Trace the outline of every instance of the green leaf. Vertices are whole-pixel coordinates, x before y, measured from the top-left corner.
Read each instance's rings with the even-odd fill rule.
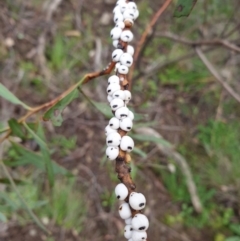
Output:
[[[67,95],[52,107],[44,114],[43,119],[44,121],[48,121],[51,120],[54,126],[61,126],[62,122],[63,122],[62,113],[66,106],[70,104],[74,99],[78,97],[79,94],[77,89],[73,89],[68,95]],[[75,87],[77,88],[77,86]]]
[[[135,147],[134,146],[133,152],[144,158],[148,157],[147,156],[147,154],[140,149]]]
[[[172,147],[172,145],[168,142],[162,138],[150,136],[143,135],[137,134],[132,134],[132,136],[131,134],[132,138],[140,141],[144,141],[158,143],[168,147]]]
[[[240,237],[238,236],[234,236],[230,237],[228,237],[228,238],[224,240],[226,241],[240,241]]]
[[[47,172],[49,182],[52,187],[54,184],[54,175],[52,163],[50,155],[50,152],[45,142],[25,123],[23,123],[23,124],[31,135],[32,135],[36,142],[39,144],[43,158],[44,159]],[[40,129],[37,131],[42,132],[42,130]],[[39,125],[39,128],[41,128],[41,125]]]
[[[10,119],[8,122],[10,128],[12,132],[13,136],[16,136],[22,139],[26,138],[25,137],[25,135],[22,129],[22,125],[18,123],[16,119]]]
[[[113,117],[113,114],[109,105],[105,103],[98,102],[92,101],[92,103],[96,108],[97,109],[106,117],[109,118]]]
[[[197,1],[198,0],[178,0],[176,8],[174,12],[174,17],[178,17],[189,16],[189,15]]]
[[[32,108],[28,106],[17,98],[13,93],[8,90],[5,86],[0,83],[0,96],[14,104],[22,105],[25,109],[29,110]]]
[[[5,164],[13,167],[27,165],[32,165],[39,169],[44,171],[46,170],[45,163],[43,156],[39,154],[29,150],[25,148],[21,145],[14,142],[11,142],[13,148],[16,152],[18,155],[15,161],[4,161]],[[52,161],[53,168],[54,174],[60,174],[68,176],[72,176],[73,175],[64,168],[60,166],[56,163]]]
[[[0,221],[3,222],[7,222],[7,220],[6,216],[2,213],[0,211]]]
[[[230,224],[229,228],[230,228],[231,231],[240,236],[240,224]]]

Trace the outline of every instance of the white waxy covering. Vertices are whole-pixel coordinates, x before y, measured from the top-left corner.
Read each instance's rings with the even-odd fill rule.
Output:
[[[135,16],[135,10],[131,9],[126,9],[126,10],[123,14],[123,16],[124,20],[129,19],[130,19],[134,20]]]
[[[139,15],[139,11],[136,9],[135,13],[133,14],[135,14],[134,19],[135,21],[137,19]]]
[[[129,53],[132,57],[134,54],[134,47],[130,45],[128,45],[126,51],[126,53]]]
[[[125,223],[128,225],[131,225],[132,219],[131,217],[127,219],[125,219]]]
[[[147,239],[147,233],[146,232],[138,231],[134,231],[136,230],[132,231],[132,241],[146,241]]]
[[[133,150],[134,146],[134,142],[132,138],[128,136],[123,136],[121,140],[120,147],[123,151],[131,152]]]
[[[131,215],[131,210],[129,204],[127,203],[123,203],[119,208],[119,214],[122,219],[126,219],[131,217],[132,213]]]
[[[107,94],[110,95],[111,95],[116,91],[120,90],[121,88],[119,84],[110,84],[107,88]]]
[[[106,142],[107,146],[119,147],[117,146],[119,146],[121,141],[121,137],[119,133],[115,132],[111,133],[107,136]]]
[[[119,47],[118,46],[119,40],[113,40],[113,42],[112,43],[115,48]]]
[[[119,90],[115,92],[114,92],[112,96],[114,98],[119,98],[123,100],[125,100],[125,92],[123,90]]]
[[[117,70],[120,74],[128,74],[129,70],[129,68],[128,67],[124,65],[120,65]]]
[[[133,39],[133,35],[131,31],[129,30],[126,30],[122,31],[122,32],[120,37],[122,41],[127,42],[131,42]]]
[[[125,99],[126,101],[130,101],[132,96],[130,91],[126,90],[124,90],[125,95]]]
[[[149,226],[149,222],[146,216],[142,214],[136,214],[132,219],[132,226],[134,230],[139,231],[145,231],[147,230]]]
[[[126,107],[122,107],[118,109],[115,113],[115,117],[119,119],[123,119],[127,117],[129,113],[129,109]]]
[[[107,98],[108,102],[111,102],[113,99],[114,98],[110,95],[108,95]]]
[[[118,76],[117,75],[113,75],[108,78],[108,82],[109,86],[111,84],[119,84],[120,82],[120,80]]]
[[[125,27],[125,26],[124,22],[117,22],[115,27],[117,27],[121,29],[124,29]]]
[[[121,13],[120,6],[116,5],[118,6],[115,6],[114,10],[113,8],[113,13],[116,14],[117,13]]]
[[[140,210],[144,208],[145,208],[146,204],[146,199],[144,195],[142,193],[132,192],[130,195],[129,199],[129,203],[132,208],[132,209],[136,210]]]
[[[107,136],[112,133],[117,133],[117,130],[112,128],[108,125],[105,127],[105,135]]]
[[[126,53],[124,53],[121,55],[120,62],[121,64],[127,66],[127,67],[131,67],[131,66],[133,62],[133,58],[130,54]]]
[[[124,52],[120,49],[115,49],[112,53],[112,59],[114,62],[118,62],[120,59],[123,53]]]
[[[107,147],[106,151],[106,155],[108,159],[113,160],[114,160],[118,157],[119,153],[119,149],[118,147],[114,147],[111,146]]]
[[[110,129],[111,128],[115,130],[119,129],[120,125],[120,120],[115,117],[112,117],[109,122]]]
[[[110,105],[112,110],[115,111],[121,107],[123,107],[125,105],[123,100],[118,98],[113,99],[110,103]]]
[[[125,2],[121,2],[119,5],[121,12],[122,13],[124,13],[127,8],[127,3]]]
[[[133,230],[131,225],[126,225],[124,229],[124,236],[126,239],[130,239],[132,236],[132,232]]]
[[[126,186],[122,183],[118,184],[115,188],[115,193],[116,197],[120,200],[124,200],[128,195],[128,190]]]
[[[114,18],[113,19],[115,23],[122,22],[124,19],[122,14],[118,12],[117,11],[114,15]],[[121,7],[120,8],[121,10]]]
[[[132,129],[133,125],[133,123],[131,119],[127,117],[121,120],[120,121],[120,128],[125,131],[130,131]]]
[[[128,118],[131,118],[129,119],[134,120],[134,113],[133,112],[129,110]]]
[[[136,3],[132,2],[128,2],[127,4],[127,8],[130,9],[137,10],[137,6]]]
[[[118,40],[120,38],[122,31],[122,29],[117,27],[115,27],[111,30],[110,35],[113,40]]]

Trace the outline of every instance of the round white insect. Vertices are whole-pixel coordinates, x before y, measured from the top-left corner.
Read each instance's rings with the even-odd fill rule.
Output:
[[[116,27],[122,29],[126,28],[125,27],[125,26],[124,22],[117,22],[115,26]]]
[[[131,118],[129,119],[134,120],[134,113],[133,112],[129,110],[128,118]]]
[[[132,57],[134,54],[134,47],[130,45],[128,45],[126,51],[126,53],[130,54]]]
[[[121,141],[121,137],[119,133],[115,132],[114,133],[110,133],[107,137],[106,142],[107,146],[119,147],[118,146],[120,145]]]
[[[108,102],[111,102],[113,99],[114,98],[110,95],[108,95],[107,98]]]
[[[136,230],[132,231],[132,241],[146,241],[147,239],[147,233],[146,232],[138,231],[134,231]]]
[[[128,136],[123,136],[121,140],[120,147],[123,151],[131,152],[133,150],[134,146],[134,142],[132,138]]]
[[[123,14],[123,16],[124,20],[129,19],[130,19],[134,20],[135,16],[135,10],[131,9],[126,9],[126,10]]]
[[[133,230],[131,225],[126,225],[124,229],[124,236],[126,239],[130,239],[132,236],[132,232]]]
[[[119,90],[115,92],[114,92],[112,96],[114,98],[119,98],[123,100],[125,100],[125,92],[123,90]]]
[[[121,3],[125,3],[127,1],[123,0],[118,0],[116,3],[116,4],[118,7]]]
[[[122,107],[118,109],[117,111],[116,109],[115,116],[116,117],[119,119],[123,119],[127,117],[129,113],[129,109],[126,107]]]
[[[131,211],[130,207],[128,203],[123,203],[119,208],[119,214],[122,219],[126,219],[131,217],[132,214]]]
[[[119,84],[110,84],[107,88],[107,94],[110,95],[111,95],[116,91],[120,90],[121,88]]]
[[[128,2],[127,4],[127,8],[130,9],[137,10],[137,6],[136,3],[132,2]]]
[[[119,49],[117,49],[113,51],[112,54],[112,59],[114,62],[118,62],[120,59],[123,53],[123,50]]]
[[[116,49],[118,46],[119,40],[113,40],[112,44]]]
[[[120,74],[128,74],[129,70],[129,68],[128,67],[124,65],[120,65],[117,70]]]
[[[120,120],[115,117],[112,117],[109,122],[110,129],[111,128],[115,130],[119,129],[120,125]]]
[[[121,14],[120,5],[119,7],[118,5],[114,7],[113,12],[114,14],[119,13]]]
[[[117,11],[114,15],[114,18],[113,19],[115,23],[120,22],[122,22],[124,19],[122,14],[118,12]],[[120,8],[121,10],[121,5]]]
[[[130,225],[131,225],[132,219],[131,217],[127,219],[125,219],[125,224]]]
[[[116,196],[119,200],[124,200],[128,195],[128,190],[126,186],[122,183],[118,184],[115,188],[115,192]]]
[[[105,135],[107,136],[112,133],[117,133],[117,130],[112,128],[108,125],[105,127]]]
[[[141,214],[136,214],[132,219],[132,226],[134,230],[139,231],[145,231],[147,230],[149,226],[149,222],[147,217],[145,215]]]
[[[131,66],[133,62],[133,58],[130,54],[126,53],[124,53],[121,55],[120,62],[121,64],[126,66],[129,67]]]
[[[145,208],[146,204],[146,199],[144,195],[142,193],[132,192],[130,195],[129,199],[129,203],[131,207],[135,210],[140,210],[144,208]]]
[[[110,35],[113,40],[118,40],[120,38],[122,31],[122,29],[117,27],[115,27],[110,31]]]
[[[125,99],[126,101],[130,101],[132,96],[130,91],[126,90],[124,90],[125,95]]]
[[[110,103],[110,105],[112,110],[115,111],[121,107],[123,107],[125,105],[123,100],[118,98],[113,99]]]
[[[121,120],[120,121],[120,128],[125,131],[130,131],[132,129],[133,125],[133,123],[131,119],[127,117]]]
[[[119,153],[119,149],[118,147],[114,147],[111,146],[107,147],[106,151],[106,155],[108,159],[113,160],[114,160],[118,157]]]
[[[119,84],[120,82],[120,80],[118,76],[117,75],[113,75],[109,77],[108,80],[108,85],[113,84]]]
[[[122,13],[124,13],[127,8],[127,3],[125,2],[121,2],[119,5],[121,12]]]
[[[120,37],[122,41],[127,42],[131,42],[133,39],[133,35],[131,31],[129,30],[126,30],[122,31],[122,32]]]
[[[136,20],[138,18],[139,14],[139,12],[137,8],[134,13],[135,17],[134,15],[134,20]]]

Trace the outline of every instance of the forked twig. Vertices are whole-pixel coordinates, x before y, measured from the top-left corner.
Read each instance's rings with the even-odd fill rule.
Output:
[[[129,75],[129,79],[132,80],[134,70],[136,61],[138,58],[141,51],[142,47],[145,42],[147,38],[147,37],[151,31],[151,30],[156,23],[159,18],[166,9],[170,4],[172,0],[166,0],[165,2],[160,9],[156,12],[151,21],[146,28],[141,37],[139,42],[138,42],[134,56],[134,59],[133,64],[130,71]],[[130,81],[129,85],[129,89],[131,89],[132,83],[132,81]]]
[[[230,95],[240,103],[240,95],[237,94],[234,90],[222,77],[212,64],[206,57],[202,51],[199,47],[196,47],[195,50],[197,54],[202,61],[205,65],[207,68],[221,85],[227,90]]]

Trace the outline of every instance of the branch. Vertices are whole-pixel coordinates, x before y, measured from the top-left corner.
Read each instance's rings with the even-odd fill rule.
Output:
[[[165,2],[160,9],[156,12],[148,26],[146,28],[140,39],[140,40],[137,45],[136,50],[134,57],[134,59],[132,67],[129,74],[129,79],[132,80],[133,74],[135,66],[136,61],[138,58],[141,51],[142,47],[145,42],[147,38],[147,37],[151,31],[151,30],[154,26],[159,18],[166,9],[170,4],[172,0],[166,0]],[[129,89],[131,89],[132,83],[132,81],[129,84]]]
[[[182,37],[174,34],[170,32],[165,32],[161,33],[155,34],[157,35],[155,36],[167,38],[183,44],[190,45],[194,47],[196,46],[203,45],[221,45],[226,48],[236,52],[240,53],[240,48],[237,46],[231,43],[227,40],[215,39],[207,40],[193,41]]]
[[[195,48],[197,55],[198,53],[199,58],[200,58],[207,68],[212,74],[216,79],[228,92],[228,93],[240,103],[240,97],[234,90],[222,77],[219,73],[211,63],[206,57],[202,51],[199,47],[197,47]]]
[[[104,69],[104,70],[96,72],[86,74],[82,79],[65,91],[57,97],[54,99],[39,106],[32,108],[23,116],[18,120],[18,123],[22,123],[26,121],[29,117],[41,111],[41,110],[48,109],[53,106],[62,99],[66,96],[72,91],[79,86],[87,83],[91,80],[101,76],[109,74],[113,69],[114,68],[116,63],[112,62]],[[5,129],[7,132],[0,140],[0,144],[11,135],[11,131],[10,127],[9,127]]]

